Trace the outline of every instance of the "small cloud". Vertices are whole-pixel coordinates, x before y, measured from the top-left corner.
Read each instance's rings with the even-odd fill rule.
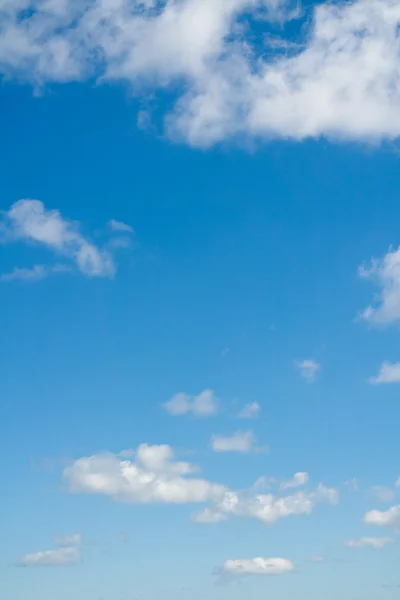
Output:
[[[266,576],[281,575],[295,571],[292,561],[282,558],[268,558],[256,557],[258,558],[250,559],[227,560],[222,567],[216,570],[215,573],[220,577],[229,579],[234,578],[253,575],[254,576]]]
[[[181,416],[191,414],[201,417],[213,416],[218,412],[219,404],[219,399],[212,390],[206,389],[197,396],[191,396],[185,393],[179,393],[175,395],[167,402],[163,404],[164,409],[170,414],[174,416]]]
[[[379,384],[400,383],[400,363],[392,363],[385,361],[382,365],[378,374],[378,375],[369,379],[369,383],[377,385]]]
[[[17,564],[17,566],[26,567],[53,566],[68,566],[77,564],[82,559],[79,550],[74,547],[63,547],[55,550],[40,551],[35,553],[22,555]]]
[[[349,488],[354,492],[360,491],[359,490],[359,483],[357,479],[355,478],[352,479],[344,482],[343,485]]]
[[[80,533],[73,533],[75,534],[68,535],[64,537],[59,537],[61,536],[56,537],[55,542],[58,546],[63,547],[67,547],[78,546],[82,544],[82,537]]]
[[[240,419],[254,419],[258,417],[261,410],[261,406],[256,402],[252,402],[254,403],[249,403],[245,405],[243,409],[239,412],[238,417]]]
[[[368,547],[376,550],[384,548],[387,545],[395,541],[391,538],[381,538],[365,537],[361,538],[347,541],[345,544],[347,547],[355,549]]]
[[[301,375],[309,384],[314,382],[319,371],[321,365],[314,360],[308,359],[301,361],[296,361],[295,364],[299,370]]]
[[[31,268],[23,268],[15,267],[11,272],[0,275],[0,281],[5,282],[17,281],[17,280],[29,282],[35,282],[43,280],[49,275],[70,272],[71,269],[67,266],[61,264],[52,266],[44,265],[35,265]]]
[[[256,448],[254,445],[255,439],[254,434],[250,431],[246,432],[239,432],[227,437],[216,435],[213,436],[211,440],[211,447],[214,452],[232,452],[247,453],[261,450],[261,448]]]
[[[70,260],[81,273],[90,277],[113,277],[117,268],[109,251],[99,248],[83,236],[79,230],[79,224],[66,219],[62,216],[58,210],[48,210],[40,200],[22,199],[13,204],[9,210],[3,213],[3,217],[0,223],[0,239],[3,243],[22,242],[42,246],[52,251],[56,254]],[[17,270],[14,274],[9,274],[9,278],[29,278],[30,274],[26,271]],[[43,279],[44,267],[38,266],[32,275]]]
[[[327,557],[315,555],[317,556],[310,556],[308,559],[309,562],[317,564],[321,564],[326,562],[326,558]]]
[[[292,479],[281,483],[280,488],[281,490],[285,490],[302,486],[307,484],[309,480],[309,474],[306,472],[299,472],[295,473]]]
[[[359,269],[359,276],[365,279],[371,280],[379,289],[377,296],[377,302],[365,308],[361,314],[361,318],[370,323],[376,325],[389,325],[400,320],[400,248],[394,249],[391,247],[383,257],[379,259],[373,258],[368,267],[362,266]]]
[[[374,486],[372,489],[373,494],[382,502],[387,503],[389,503],[393,501],[395,494],[395,492],[390,488],[382,486]]]
[[[134,233],[134,228],[129,225],[121,221],[116,221],[118,220],[111,219],[108,223],[109,228],[114,231],[130,233]]]
[[[366,513],[364,517],[364,523],[371,525],[391,527],[400,528],[400,505],[392,507],[385,511],[373,510]]]

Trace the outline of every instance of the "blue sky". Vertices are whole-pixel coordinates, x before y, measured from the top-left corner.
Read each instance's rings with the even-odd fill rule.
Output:
[[[170,0],[164,3],[95,2],[0,0],[1,131],[0,298],[0,383],[3,492],[1,496],[0,594],[8,600],[191,600],[288,599],[396,600],[400,594],[398,530],[400,526],[399,393],[400,250],[398,192],[400,177],[397,141],[400,131],[398,58],[400,9],[392,0],[294,4],[259,0]]]

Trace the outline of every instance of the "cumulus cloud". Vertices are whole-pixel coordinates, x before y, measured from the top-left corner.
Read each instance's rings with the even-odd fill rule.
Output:
[[[309,474],[305,472],[298,472],[296,473],[295,473],[292,479],[281,483],[280,487],[282,491],[283,490],[294,488],[305,485],[308,483],[309,479]]]
[[[312,383],[315,381],[317,375],[320,368],[320,364],[315,361],[316,360],[307,359],[302,361],[296,361],[295,365],[297,366],[301,375],[307,382]]]
[[[243,419],[253,419],[258,417],[261,410],[261,406],[256,402],[252,402],[254,403],[249,403],[245,405],[238,415],[238,418]]]
[[[221,500],[194,516],[195,523],[216,523],[228,519],[229,517],[252,518],[267,524],[271,524],[281,519],[292,515],[311,514],[317,505],[321,503],[336,504],[338,500],[338,494],[336,490],[320,484],[316,489],[287,496],[268,494],[259,494],[253,490],[241,492],[226,491]]]
[[[384,548],[387,545],[395,541],[391,538],[383,538],[365,537],[361,538],[347,541],[346,544],[347,547],[355,549],[368,547],[376,550]]]
[[[282,558],[266,558],[259,557],[252,559],[247,559],[227,560],[221,568],[216,571],[220,576],[239,577],[253,575],[267,576],[287,574],[294,571],[294,565],[290,560]]]
[[[58,210],[47,210],[41,201],[28,199],[16,201],[8,211],[4,213],[0,222],[0,238],[3,243],[22,242],[40,245],[54,252],[55,254],[71,261],[78,270],[85,275],[92,277],[112,277],[115,272],[115,265],[111,256],[107,251],[98,248],[80,233],[78,224],[63,218]],[[36,266],[30,271],[26,269],[18,269],[10,274],[3,275],[3,279],[32,278],[40,279],[50,272],[67,270],[69,266],[57,265],[53,267]]]
[[[291,10],[295,3],[276,0],[140,0],[109,2],[105,0],[19,0],[3,3],[0,18],[0,68],[3,75],[30,81],[37,85],[52,82],[80,81],[95,77],[98,81],[126,81],[135,93],[169,87],[176,91],[176,103],[166,118],[166,127],[169,134],[195,145],[206,146],[237,136],[292,138],[298,140],[323,136],[336,139],[373,141],[398,138],[400,131],[400,44],[399,40],[400,8],[397,0],[360,0],[317,3],[304,25],[305,33],[300,43],[288,37],[279,40],[264,34],[266,21],[301,16]],[[263,22],[262,34],[257,26],[257,19]]]
[[[364,521],[366,524],[379,526],[396,527],[394,528],[400,527],[400,505],[392,507],[385,511],[375,510],[370,511],[366,513],[364,517]]]
[[[380,325],[388,325],[399,321],[400,317],[400,248],[396,249],[390,248],[386,255],[379,259],[373,259],[370,265],[360,267],[359,273],[362,278],[369,280],[377,286],[378,290],[377,299],[375,303],[365,308],[361,315],[361,318],[373,324]]]
[[[81,558],[79,550],[75,547],[64,547],[53,550],[41,551],[35,553],[22,555],[17,563],[18,566],[27,567],[52,566],[68,566],[76,564],[80,561]]]
[[[133,460],[129,460],[126,453],[119,455],[109,453],[101,454],[80,458],[64,470],[64,478],[71,493],[101,494],[107,496],[116,501],[128,503],[168,503],[173,504],[200,503],[219,500],[227,490],[224,486],[212,483],[203,479],[191,477],[198,469],[189,463],[176,461],[171,447],[167,445],[154,446],[143,444],[133,453]]]
[[[219,399],[212,390],[206,389],[196,396],[192,396],[185,393],[179,393],[175,395],[167,402],[163,404],[164,409],[170,414],[174,416],[184,416],[182,415],[192,414],[199,417],[206,417],[215,415],[218,411],[219,405]]]
[[[400,363],[391,363],[386,361],[382,365],[377,376],[370,378],[369,381],[372,384],[376,384],[400,383]]]
[[[211,447],[214,452],[224,453],[225,452],[233,452],[246,453],[254,451],[260,451],[263,449],[255,446],[255,437],[252,431],[246,432],[237,432],[231,436],[223,437],[225,436],[216,435],[212,436],[211,443]],[[263,448],[264,452],[267,448]]]

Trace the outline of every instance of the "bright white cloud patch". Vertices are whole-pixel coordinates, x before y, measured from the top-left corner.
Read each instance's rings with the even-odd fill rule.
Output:
[[[299,370],[301,375],[307,382],[312,383],[314,382],[318,373],[320,369],[320,364],[313,360],[309,359],[301,361],[296,361],[296,365]]]
[[[255,450],[256,449],[254,445],[255,441],[254,434],[250,431],[246,432],[239,432],[227,437],[214,435],[211,440],[211,447],[214,452],[232,452],[247,453]]]
[[[256,575],[270,576],[273,575],[282,575],[294,571],[294,566],[291,561],[283,558],[268,558],[256,557],[258,558],[250,559],[227,560],[224,564],[220,571],[221,574],[237,576]]]
[[[216,523],[227,519],[231,517],[252,518],[267,524],[271,524],[281,519],[292,515],[311,514],[317,505],[321,503],[336,504],[338,500],[338,494],[336,490],[320,484],[316,489],[287,496],[281,496],[270,494],[261,494],[252,489],[247,492],[238,492],[226,491],[221,500],[213,506],[207,508],[195,516],[194,520],[199,523]]]
[[[169,87],[184,90],[165,122],[170,136],[183,138],[191,144],[206,146],[234,136],[279,137],[299,140],[323,135],[337,139],[372,141],[397,138],[400,133],[400,45],[399,40],[400,6],[397,0],[361,0],[318,3],[314,8],[312,18],[307,20],[305,36],[298,45],[291,38],[278,40],[268,35],[267,21],[285,17],[285,6],[293,7],[297,3],[274,0],[139,0],[109,2],[105,0],[20,0],[3,3],[0,19],[0,69],[5,76],[22,78],[37,84],[86,80],[93,76],[102,81],[125,81],[139,95],[142,81],[146,90]],[[250,16],[259,23],[253,28]]]
[[[91,277],[112,277],[115,272],[115,265],[112,258],[108,252],[100,249],[84,237],[80,232],[77,224],[62,217],[58,210],[47,210],[41,201],[28,199],[24,199],[14,203],[7,212],[3,213],[3,217],[0,223],[0,232],[1,240],[5,243],[22,242],[40,245],[71,261],[80,272]],[[36,266],[33,270],[19,269],[8,275],[3,275],[3,279],[30,278],[42,278],[51,271],[67,270],[67,267],[57,265],[53,267]]]
[[[369,381],[372,384],[377,384],[400,383],[400,363],[394,363],[384,362],[381,367],[379,372],[377,376],[370,378]]]
[[[281,483],[280,487],[282,491],[283,490],[299,487],[307,484],[309,480],[309,474],[305,472],[299,472],[294,475],[292,479]]]
[[[212,390],[206,389],[197,396],[191,396],[185,393],[179,393],[174,396],[167,402],[163,406],[167,412],[174,416],[182,416],[188,414],[192,414],[199,417],[205,417],[215,415],[218,411],[219,403],[219,399]]]
[[[255,402],[251,403],[249,403],[245,405],[238,415],[238,418],[243,419],[253,419],[258,417],[261,410],[259,403]]]
[[[174,460],[174,453],[171,447],[166,445],[152,446],[143,443],[134,454],[134,461],[127,458],[124,452],[123,456],[110,453],[80,458],[64,470],[64,478],[71,493],[99,494],[108,496],[117,502],[136,503],[168,503],[172,504],[201,503],[209,501],[216,501],[223,497],[226,490],[224,486],[191,476],[199,469],[186,462],[179,462]]]
[[[396,527],[400,527],[400,505],[392,507],[385,511],[373,510],[366,513],[364,517],[364,521],[366,524],[379,526]]]
[[[80,561],[81,557],[78,549],[74,547],[64,547],[53,550],[41,551],[35,553],[22,555],[17,564],[19,566],[28,567],[51,566],[68,566],[76,564]]]
[[[384,548],[387,545],[395,541],[391,538],[383,538],[365,537],[361,538],[347,541],[346,544],[347,547],[355,549],[368,547],[376,550]]]

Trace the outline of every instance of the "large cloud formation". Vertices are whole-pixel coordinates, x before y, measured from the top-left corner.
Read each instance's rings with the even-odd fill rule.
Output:
[[[397,0],[359,0],[317,4],[312,10],[312,18],[306,15],[306,32],[299,41],[291,38],[271,39],[268,21],[293,15],[289,0],[0,0],[0,71],[7,77],[29,80],[34,84],[88,80],[126,82],[135,93],[171,87],[176,93],[176,102],[165,118],[167,132],[173,137],[183,139],[193,145],[208,146],[232,137],[305,139],[322,135],[336,139],[377,141],[397,138],[400,133],[400,5]]]

